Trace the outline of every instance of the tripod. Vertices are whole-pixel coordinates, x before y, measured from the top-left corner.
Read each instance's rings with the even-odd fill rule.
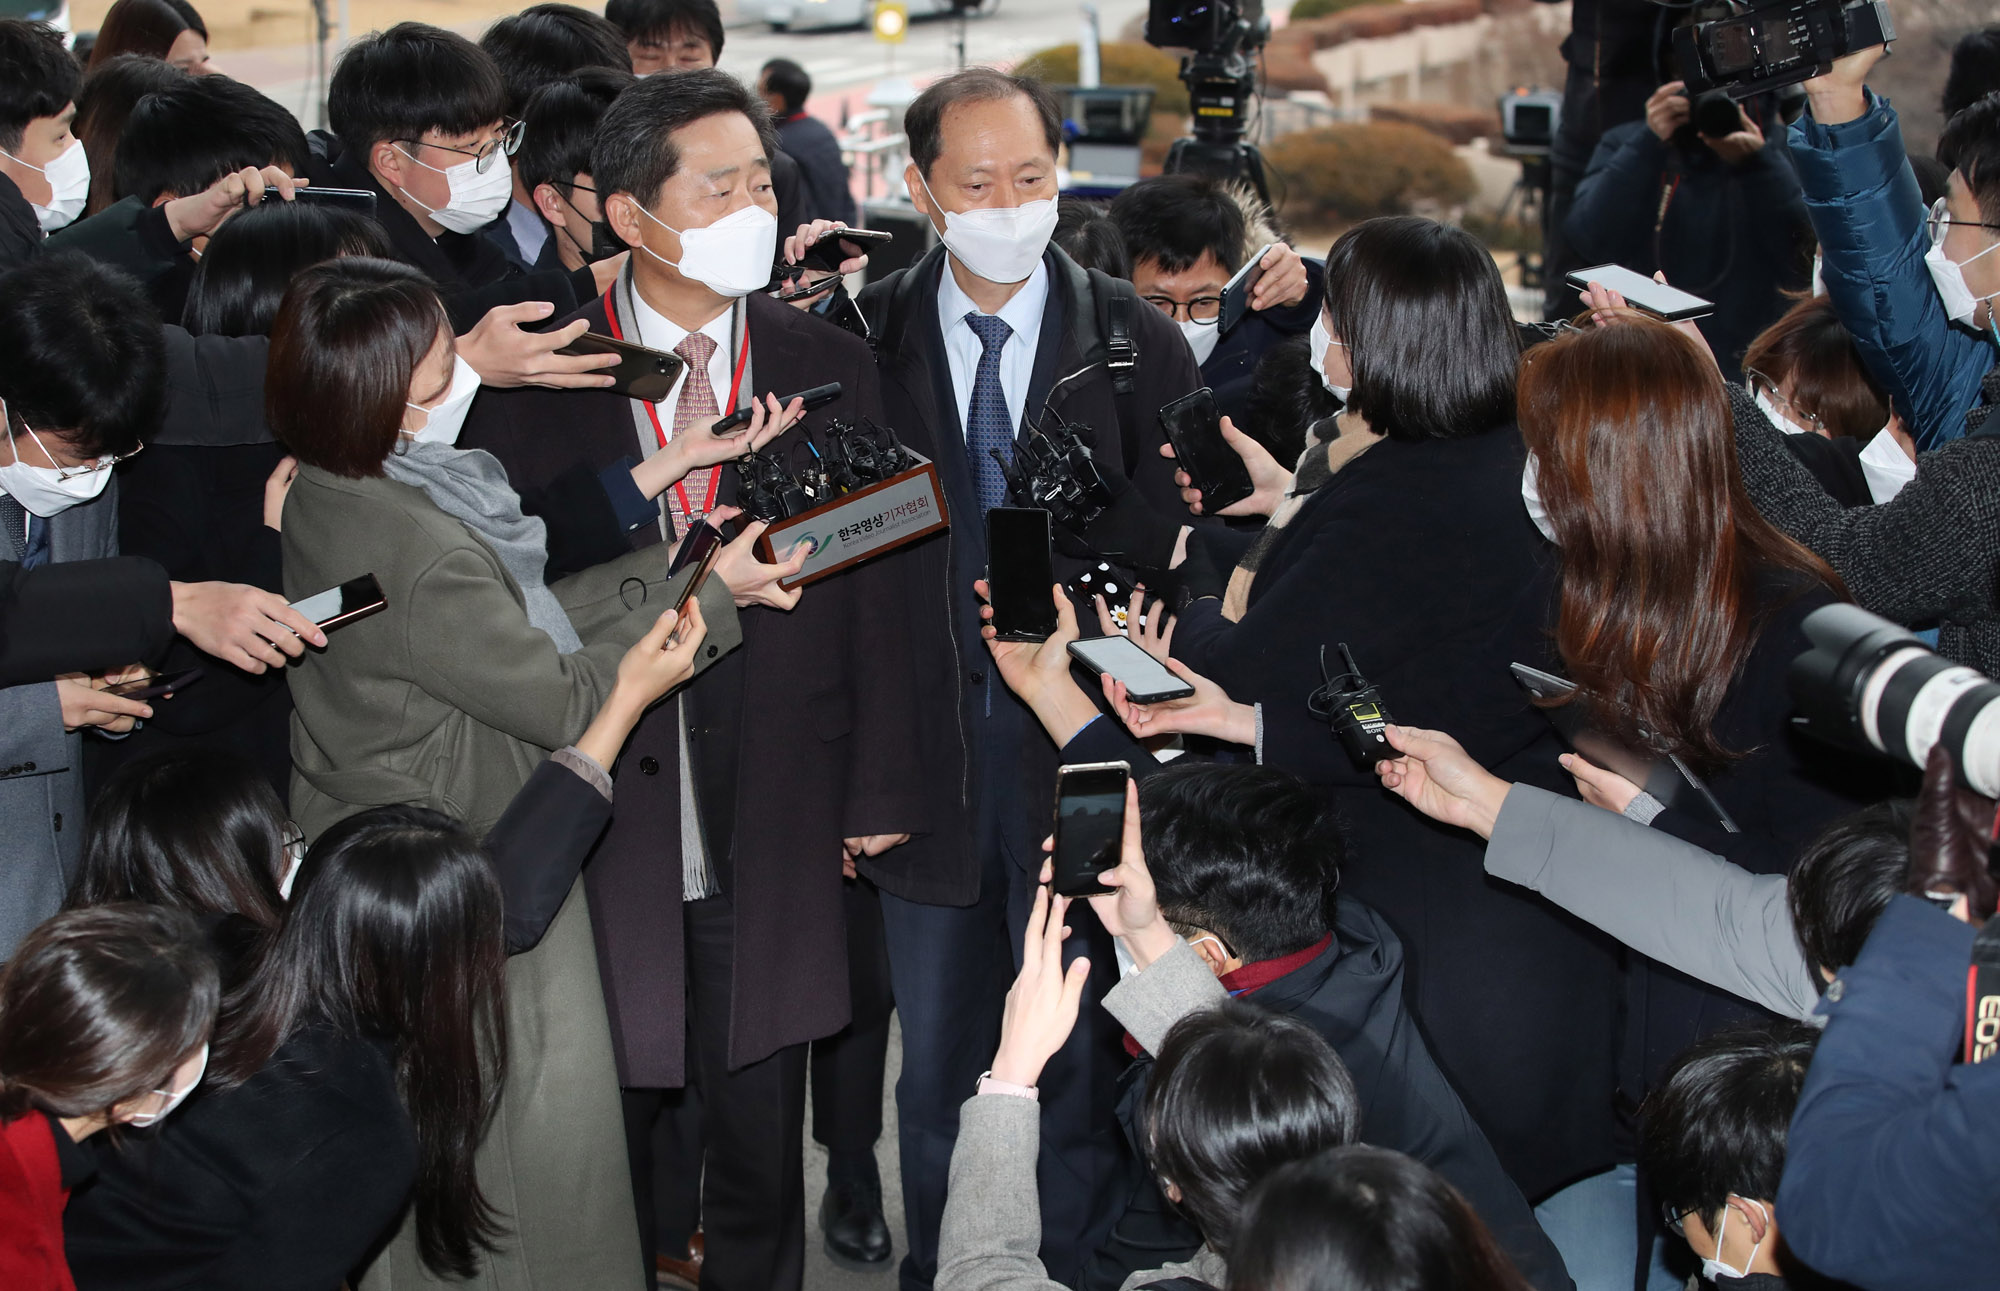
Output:
[[[1188,88],[1194,116],[1193,134],[1173,141],[1164,165],[1165,172],[1206,174],[1227,183],[1248,185],[1266,205],[1270,199],[1263,159],[1256,146],[1244,140],[1249,107],[1255,96],[1255,79],[1248,54],[1241,49],[1219,54],[1194,54],[1183,60],[1179,77]]]
[[[1533,229],[1538,236],[1543,233],[1547,215],[1547,203],[1552,174],[1549,153],[1543,152],[1514,152],[1522,167],[1520,174],[1496,211],[1496,224],[1505,224],[1511,214],[1523,227]],[[1544,286],[1544,265],[1542,253],[1538,250],[1522,251],[1519,258],[1521,285],[1525,288],[1540,288]]]

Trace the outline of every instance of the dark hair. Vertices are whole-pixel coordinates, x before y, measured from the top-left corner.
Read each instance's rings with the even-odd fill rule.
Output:
[[[99,25],[91,52],[89,66],[92,71],[115,56],[134,53],[165,59],[175,40],[185,31],[194,30],[206,43],[209,31],[197,11],[184,0],[116,0]]]
[[[189,77],[185,83],[146,95],[134,105],[116,149],[116,196],[135,197],[149,206],[161,195],[187,196],[202,191],[226,175],[246,167],[275,165],[301,175],[311,161],[304,132],[290,112],[258,91],[222,74]]]
[[[62,1117],[99,1116],[126,1099],[160,1089],[192,1051],[208,1039],[218,1013],[218,969],[196,922],[185,912],[135,903],[60,912],[30,931],[0,973],[0,1121],[14,1120],[35,1108]]]
[[[1940,136],[1936,151],[1937,159],[1947,167],[1958,170],[1975,198],[1985,221],[2000,224],[2000,93],[1990,93],[1967,105],[1948,120]]]
[[[1325,312],[1332,333],[1345,343],[1353,375],[1348,407],[1364,415],[1375,432],[1403,441],[1469,437],[1512,420],[1519,342],[1504,285],[1489,251],[1465,231],[1414,215],[1367,219],[1334,242],[1327,259]]]
[[[1152,260],[1162,272],[1177,273],[1191,269],[1205,253],[1212,255],[1226,274],[1233,274],[1243,263],[1247,233],[1243,209],[1225,184],[1209,176],[1181,173],[1145,178],[1123,190],[1111,203],[1110,216],[1122,232],[1135,264]]]
[[[519,116],[530,97],[545,85],[589,66],[629,71],[632,67],[626,41],[616,26],[600,16],[571,4],[543,3],[498,19],[481,37],[479,44],[493,59],[507,88],[509,114]]]
[[[1795,934],[1812,970],[1837,972],[1855,962],[1877,920],[1904,885],[1908,872],[1914,806],[1908,799],[1894,799],[1872,805],[1834,821],[1804,846],[1787,879],[1787,900]]]
[[[1139,783],[1143,846],[1163,913],[1173,922],[1213,931],[1246,963],[1276,958],[1308,948],[1327,934],[1345,845],[1333,808],[1296,775],[1272,767],[1190,763],[1169,767]]]
[[[671,39],[678,33],[698,36],[708,44],[715,59],[719,61],[725,38],[723,23],[715,0],[608,0],[604,17],[622,31],[628,41]]]
[[[89,457],[134,452],[160,419],[165,399],[164,346],[155,307],[135,279],[76,252],[48,252],[0,277],[0,396],[17,432],[24,423],[42,434],[58,430],[75,452]]]
[[[1560,552],[1560,594],[1554,640],[1581,702],[1601,729],[1714,770],[1749,752],[1725,747],[1714,731],[1715,717],[1766,625],[1761,581],[1773,570],[1792,571],[1845,597],[1839,580],[1820,558],[1776,529],[1752,505],[1739,471],[1729,397],[1710,357],[1669,323],[1636,317],[1607,326],[1567,332],[1524,355],[1518,391],[1522,437],[1538,462],[1538,485]]]
[[[1954,46],[1940,102],[1940,116],[1948,120],[1971,103],[2000,88],[2000,25],[1992,25],[1966,33]]]
[[[1819,1032],[1801,1021],[1776,1021],[1706,1036],[1680,1054],[1640,1107],[1638,1161],[1653,1195],[1670,1211],[1696,1213],[1710,1228],[1730,1195],[1769,1201],[1776,1198],[1785,1161],[1787,1133]]]
[[[1043,82],[1035,78],[1018,76],[990,67],[978,66],[963,69],[934,81],[920,93],[904,112],[904,128],[910,158],[926,181],[943,148],[943,121],[949,109],[960,104],[1010,99],[1017,96],[1026,98],[1037,114],[1051,157],[1059,153],[1062,141],[1062,111],[1054,95]]]
[[[1340,1147],[1280,1168],[1262,1183],[1249,1201],[1229,1264],[1228,1291],[1527,1291],[1528,1286],[1473,1210],[1451,1185],[1422,1163],[1389,1149],[1358,1144]]]
[[[1130,280],[1132,273],[1132,261],[1119,228],[1108,216],[1100,203],[1069,195],[1058,197],[1058,218],[1052,240],[1070,258],[1085,269],[1095,268],[1110,276]]]
[[[182,910],[196,916],[241,915],[268,932],[282,923],[285,904],[278,891],[285,855],[286,812],[264,774],[237,754],[209,748],[165,749],[127,764],[110,776],[90,806],[81,862],[69,888],[67,907],[78,908],[130,901]]]
[[[272,330],[283,297],[295,276],[305,268],[339,256],[393,257],[393,248],[378,222],[355,211],[307,202],[273,200],[233,216],[213,234],[190,284],[181,323],[190,333],[235,336],[266,335]]]
[[[474,1152],[498,1105],[506,1063],[505,963],[502,893],[490,860],[471,836],[452,818],[424,808],[404,805],[372,808],[335,824],[316,841],[295,886],[288,920],[241,985],[226,1000],[210,1067],[216,1085],[232,1089],[257,1073],[300,1026],[319,1021],[354,1039],[386,1039],[394,1048],[400,1094],[418,1132],[419,1153],[415,1205],[420,1248],[426,1264],[437,1272],[469,1277],[476,1267],[476,1248],[492,1249],[500,1225],[476,1178]]]
[[[505,117],[508,104],[507,88],[492,57],[464,36],[425,23],[405,22],[359,39],[342,54],[333,74],[327,100],[327,119],[335,136],[365,169],[369,152],[381,141],[419,140],[427,130],[455,136],[472,132]]]
[[[1830,298],[1806,296],[1750,342],[1741,362],[1747,376],[1753,370],[1778,385],[1792,383],[1789,402],[1807,415],[1816,416],[1828,434],[1866,440],[1882,429],[1889,416],[1888,399],[1864,363],[1851,334],[1842,321]]]
[[[147,96],[192,80],[191,74],[150,55],[122,54],[91,67],[77,97],[78,112],[71,128],[82,141],[92,171],[86,214],[95,214],[114,202],[117,177],[116,156],[119,142],[134,107]]]
[[[1178,1186],[1181,1208],[1217,1253],[1228,1257],[1241,1208],[1255,1185],[1276,1167],[1355,1140],[1362,1120],[1359,1099],[1349,1072],[1326,1039],[1302,1020],[1227,999],[1179,1020],[1166,1036],[1149,1079],[1144,1112],[1152,1167],[1161,1184]]]
[[[813,83],[810,76],[801,65],[789,59],[775,58],[766,62],[760,71],[765,90],[778,96],[787,116],[802,111],[811,93]]]
[[[628,71],[589,67],[540,87],[527,101],[521,116],[526,125],[521,146],[513,160],[514,168],[530,195],[539,184],[550,183],[567,197],[578,173],[591,173],[591,154],[602,118],[612,103],[638,80]]]
[[[48,23],[0,18],[0,147],[12,152],[20,147],[26,126],[34,119],[58,116],[78,97],[81,73],[64,45],[61,34]]]
[[[1292,336],[1278,339],[1257,362],[1242,431],[1264,445],[1280,463],[1295,463],[1304,451],[1307,433],[1314,424],[1337,413],[1341,406],[1312,366],[1309,336]]]
[[[272,330],[266,381],[266,416],[274,434],[301,462],[350,479],[382,475],[384,460],[395,447],[414,372],[448,323],[437,293],[420,271],[399,262],[365,257],[343,257],[302,270],[286,292]]]
[[[676,131],[699,120],[719,114],[742,113],[755,127],[768,158],[777,147],[769,112],[761,100],[731,74],[710,68],[642,78],[622,95],[604,113],[592,151],[590,171],[600,202],[616,193],[628,194],[645,206],[652,206],[662,187],[679,169],[680,152],[672,137]]]
[[[1950,169],[1933,156],[1909,152],[1906,157],[1918,185],[1920,198],[1927,212],[1937,199],[1948,194]]]

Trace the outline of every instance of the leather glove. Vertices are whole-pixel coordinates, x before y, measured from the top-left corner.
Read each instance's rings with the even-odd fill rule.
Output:
[[[2000,887],[1990,863],[1996,812],[1995,801],[1958,786],[1953,757],[1939,743],[1930,752],[1915,815],[1904,891],[1945,904],[1964,894],[1973,923],[1984,923],[1994,912]]]
[[[1224,597],[1229,576],[1217,563],[1200,530],[1190,530],[1183,564],[1156,579],[1168,604],[1178,613],[1194,601],[1206,597]]]

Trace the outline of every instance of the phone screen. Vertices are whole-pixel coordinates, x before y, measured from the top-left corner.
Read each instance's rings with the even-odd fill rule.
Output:
[[[290,607],[325,630],[331,630],[368,616],[385,608],[386,602],[376,577],[369,573],[339,586],[292,603]]]
[[[987,577],[993,611],[992,622],[999,640],[1042,641],[1057,629],[1057,615],[1051,592],[1054,585],[1051,519],[1048,511],[1032,508],[995,508],[987,513],[988,562]]]
[[[1159,702],[1192,694],[1194,688],[1125,636],[1108,636],[1070,643],[1069,653],[1098,674],[1110,676],[1126,685],[1131,701],[1143,703]]]
[[[1637,272],[1614,263],[1576,270],[1568,274],[1566,281],[1580,290],[1595,282],[1623,296],[1629,305],[1657,315],[1670,322],[1704,316],[1714,312],[1714,303],[1699,296],[1655,281]]]
[[[1053,888],[1062,896],[1085,896],[1108,892],[1097,876],[1117,866],[1121,847],[1129,766],[1123,762],[1061,767],[1058,774],[1053,863]]]
[[[1205,387],[1164,407],[1159,415],[1180,464],[1202,496],[1203,514],[1208,515],[1250,496],[1254,489],[1245,464],[1222,436],[1219,413],[1211,390]]]

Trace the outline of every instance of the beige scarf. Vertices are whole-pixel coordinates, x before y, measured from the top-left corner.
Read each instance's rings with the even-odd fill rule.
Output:
[[[1359,412],[1344,411],[1309,428],[1308,442],[1295,468],[1292,488],[1232,573],[1225,593],[1222,614],[1230,622],[1240,621],[1247,610],[1250,589],[1262,560],[1306,500],[1339,470],[1382,439]]]

